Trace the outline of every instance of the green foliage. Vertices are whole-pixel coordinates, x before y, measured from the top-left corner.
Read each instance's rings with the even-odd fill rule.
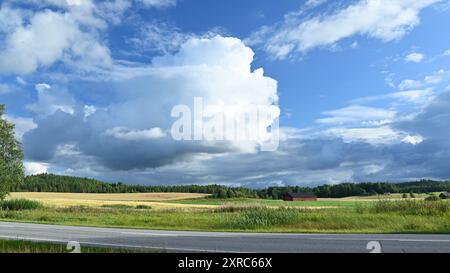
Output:
[[[14,133],[14,125],[2,119],[5,109],[4,105],[0,105],[0,200],[3,200],[7,196],[11,189],[13,187],[22,182],[24,177],[24,171],[22,162],[23,158],[23,153],[21,145],[15,138]]]
[[[211,198],[218,199],[227,199],[254,198],[280,200],[287,192],[311,192],[322,198],[337,198],[351,196],[361,196],[382,194],[387,193],[398,193],[413,192],[425,192],[450,191],[450,182],[438,181],[440,182],[424,180],[417,182],[410,182],[394,184],[392,183],[346,183],[334,185],[324,185],[312,188],[295,186],[281,187],[271,187],[264,189],[252,189],[241,187],[228,187],[221,185],[189,185],[155,186],[133,185],[121,183],[106,183],[93,179],[54,175],[50,173],[25,177],[25,183],[14,186],[13,191],[22,192],[60,192],[83,193],[132,193],[165,192],[198,193],[211,194]]]
[[[425,201],[439,201],[442,199],[438,196],[433,194],[425,198]]]
[[[10,200],[4,200],[0,201],[0,209],[3,210],[10,210],[14,211],[27,210],[32,210],[42,208],[43,206],[40,202],[32,200],[24,199],[14,199]]]
[[[42,174],[25,177],[25,182],[13,188],[15,192],[59,192],[82,193],[140,193],[163,192],[198,193],[211,194],[213,198],[256,197],[255,191],[245,188],[232,188],[221,185],[187,185],[157,186],[130,185],[122,183],[106,183],[93,179],[55,175],[51,174]]]
[[[293,208],[278,208],[278,209],[263,207],[253,208],[245,210],[236,216],[234,216],[229,219],[229,224],[231,228],[243,229],[247,229],[263,227],[278,226],[293,224],[297,223],[302,215],[305,211]]]
[[[147,205],[138,205],[137,204],[136,209],[141,209],[145,210],[152,209],[152,207]]]
[[[369,207],[369,212],[382,213],[392,212],[401,214],[406,215],[417,215],[424,216],[439,215],[444,214],[450,212],[450,203],[446,202],[430,202],[414,200],[395,201],[381,200],[376,202],[373,206]],[[359,209],[359,212],[365,212],[365,210]]]
[[[410,192],[410,197],[412,198],[416,198],[416,195],[412,192]]]
[[[408,194],[404,193],[403,192],[402,198],[406,199],[407,197],[408,199]]]

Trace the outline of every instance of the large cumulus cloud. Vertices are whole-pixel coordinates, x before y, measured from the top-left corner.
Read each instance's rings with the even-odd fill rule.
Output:
[[[58,161],[59,151],[68,144],[77,155],[89,156],[102,166],[114,170],[124,170],[154,168],[180,161],[187,160],[198,154],[219,154],[227,152],[255,152],[259,141],[174,141],[169,133],[174,120],[171,116],[171,110],[175,105],[183,104],[193,109],[194,97],[201,97],[205,105],[228,105],[237,106],[256,105],[266,107],[269,112],[275,112],[273,118],[277,118],[277,81],[265,76],[262,69],[252,71],[253,51],[242,43],[239,39],[217,36],[209,39],[191,39],[184,44],[178,53],[155,58],[151,66],[126,69],[121,78],[108,83],[112,88],[104,100],[110,103],[101,107],[94,105],[84,105],[82,101],[76,101],[66,97],[68,92],[49,85],[40,86],[37,102],[30,107],[38,114],[35,119],[37,128],[24,135],[24,143],[28,160],[50,162]]]

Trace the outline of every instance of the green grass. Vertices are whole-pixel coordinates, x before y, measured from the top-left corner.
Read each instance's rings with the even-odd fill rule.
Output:
[[[195,199],[185,200],[169,201],[170,203],[202,205],[217,205],[221,206],[240,205],[256,205],[271,206],[282,207],[286,206],[303,207],[354,207],[362,201],[348,201],[330,200],[308,201],[302,201],[286,202],[282,200],[258,199],[232,198],[234,199],[222,199],[204,198],[202,199]],[[366,202],[372,202],[371,200]]]
[[[35,242],[19,240],[0,240],[0,253],[69,253],[69,250],[66,249],[66,244],[55,244],[40,242]],[[93,247],[81,246],[81,253],[138,253],[145,252],[142,250],[123,249],[113,248],[107,248]]]
[[[3,210],[29,210],[36,209],[44,207],[43,206],[40,202],[26,199],[14,199],[12,200],[1,200],[0,203],[0,209]]]
[[[331,209],[318,209],[314,210],[297,207],[283,208],[266,207],[260,203],[242,202],[238,206],[229,204],[216,209],[190,210],[171,209],[163,210],[148,210],[105,208],[72,207],[66,208],[51,208],[47,207],[33,210],[15,211],[0,211],[0,219],[8,221],[16,221],[40,223],[70,225],[155,229],[166,230],[226,231],[273,232],[341,233],[450,233],[450,202],[446,201],[436,202],[414,201],[381,201],[377,202],[361,202],[353,207],[343,206]]]

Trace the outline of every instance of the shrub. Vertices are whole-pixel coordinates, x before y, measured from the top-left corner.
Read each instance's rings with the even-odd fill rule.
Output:
[[[407,197],[408,199],[408,196],[405,192],[402,196],[402,198],[406,199]]]
[[[147,205],[138,205],[137,204],[136,209],[152,209],[152,207]]]
[[[11,200],[6,200],[0,201],[0,209],[3,210],[11,210],[15,211],[22,210],[32,210],[37,209],[43,207],[42,203],[41,203],[37,201],[25,199],[13,199]]]
[[[410,196],[411,198],[415,198],[417,196],[412,192],[410,192]]]
[[[427,197],[426,196],[425,201],[438,201],[441,199],[437,196],[435,195],[431,195]]]

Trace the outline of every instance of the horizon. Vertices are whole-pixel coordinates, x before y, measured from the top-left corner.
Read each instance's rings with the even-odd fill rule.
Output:
[[[6,104],[6,119],[16,125],[16,137],[24,146],[26,175],[47,173],[145,185],[175,185],[216,184],[257,189],[275,186],[296,186],[309,187],[326,184],[389,181],[393,183],[423,180],[450,181],[450,42],[450,0],[418,0],[342,1],[314,0],[273,2],[268,0],[230,1],[146,0],[82,1],[62,0],[4,0],[0,5],[0,104]]]

